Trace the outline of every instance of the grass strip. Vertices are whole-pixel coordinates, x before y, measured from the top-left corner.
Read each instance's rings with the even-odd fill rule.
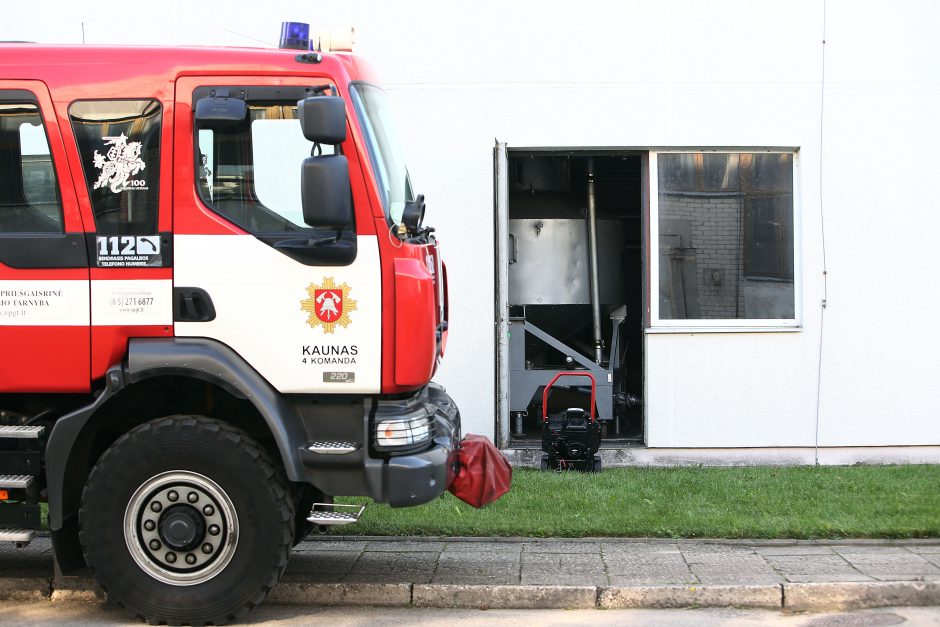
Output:
[[[477,511],[448,494],[425,505],[408,508],[393,508],[362,498],[342,498],[337,503],[371,503],[359,524],[331,529],[330,533],[348,535],[409,535],[583,537],[592,536],[690,538],[908,538],[940,536],[940,466],[926,465],[894,466],[806,467],[744,467],[614,468],[595,474],[544,472],[515,468],[511,491],[498,502]]]

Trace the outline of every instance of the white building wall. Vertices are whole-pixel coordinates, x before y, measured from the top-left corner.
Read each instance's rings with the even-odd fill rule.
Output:
[[[403,110],[411,136],[422,142],[411,159],[432,204],[431,215],[443,233],[461,233],[450,267],[460,265],[464,280],[487,295],[493,281],[492,252],[480,243],[492,241],[492,165],[489,153],[494,137],[518,147],[800,146],[802,150],[799,207],[818,217],[819,82],[821,71],[822,10],[818,3],[630,3],[582,5],[564,17],[533,3],[507,15],[484,3],[487,16],[469,38],[479,46],[453,55],[448,35],[427,35],[426,46],[442,50],[431,63],[440,76],[417,81],[413,50],[399,50],[397,59],[380,68]],[[647,444],[656,447],[812,446],[815,433],[815,348],[818,344],[818,320],[799,333],[687,334],[649,335],[647,343]],[[460,401],[468,428],[493,435],[493,382],[466,376],[475,363],[494,364],[493,301],[472,298],[477,292],[460,289],[462,304],[455,304],[455,340],[440,378]],[[804,219],[804,266],[820,268],[818,219]],[[821,298],[821,272],[804,282],[804,298],[817,304]],[[462,325],[457,313],[463,313],[473,328]],[[776,378],[765,376],[777,367],[782,373]],[[447,213],[433,210],[443,202]],[[408,66],[398,78],[397,66]]]
[[[940,141],[940,45],[931,25],[940,22],[940,6],[936,3],[887,3],[878,10],[859,10],[854,3],[831,3],[827,42],[826,121],[824,127],[824,195],[829,275],[829,306],[826,311],[820,420],[820,444],[832,445],[940,444],[940,387],[936,382],[938,373],[940,292],[932,286],[940,257],[936,234],[940,231],[940,201],[936,149]]]
[[[940,42],[933,31],[940,20],[940,5],[931,1],[861,2],[850,0],[624,0],[616,2],[479,1],[472,3],[352,1],[325,7],[294,0],[262,13],[252,3],[206,2],[193,7],[180,0],[149,22],[146,32],[108,31],[89,9],[62,2],[68,24],[34,23],[35,7],[9,9],[0,38],[79,41],[78,21],[84,20],[88,42],[146,43],[251,45],[275,41],[281,20],[304,20],[323,25],[356,24],[357,51],[374,62],[393,96],[409,143],[410,167],[417,190],[428,195],[428,221],[439,229],[451,282],[452,333],[440,376],[461,407],[466,431],[494,435],[495,390],[493,146],[496,139],[515,147],[798,147],[796,190],[797,272],[802,276],[802,329],[789,332],[647,334],[647,444],[652,447],[774,447],[940,445],[940,386],[935,384],[940,338],[936,324],[940,295],[933,287],[940,219],[934,149],[940,142]],[[824,216],[829,291],[824,293],[822,221]],[[821,395],[816,396],[822,331]]]
[[[460,16],[434,2],[411,9],[421,35],[377,46],[372,56],[395,96],[412,143],[412,171],[430,201],[429,219],[439,226],[448,248],[453,286],[454,334],[440,377],[462,405],[467,429],[493,435],[494,364],[492,234],[493,174],[490,150],[495,138],[517,147],[799,147],[796,207],[798,226],[797,268],[802,274],[802,330],[776,333],[656,333],[647,336],[647,444],[653,447],[782,447],[940,444],[940,387],[932,384],[940,338],[934,326],[939,298],[928,277],[940,258],[931,241],[940,224],[930,152],[940,138],[938,77],[940,46],[930,30],[940,13],[930,2],[868,3],[828,0],[804,2],[668,2],[475,4]],[[828,281],[817,426],[817,387],[824,294],[822,220],[825,216]],[[825,17],[825,88],[822,92]]]

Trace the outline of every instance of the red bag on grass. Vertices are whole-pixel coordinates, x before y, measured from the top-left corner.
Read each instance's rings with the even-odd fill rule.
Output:
[[[511,467],[506,459],[489,439],[481,435],[468,434],[460,443],[458,454],[458,471],[448,490],[456,497],[476,508],[480,508],[497,500],[510,489],[512,472]]]

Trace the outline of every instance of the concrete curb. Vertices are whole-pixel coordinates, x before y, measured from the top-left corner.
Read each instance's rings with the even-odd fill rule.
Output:
[[[901,582],[806,583],[783,583],[783,608],[792,611],[812,611],[853,610],[879,607],[940,605],[940,582],[907,581]]]
[[[49,599],[52,587],[50,579],[37,577],[31,577],[27,578],[19,577],[7,578],[0,578],[0,600],[7,601],[31,601]]]
[[[787,583],[767,585],[689,585],[604,587],[586,586],[397,584],[339,583],[306,583],[299,577],[283,581],[271,591],[265,603],[281,605],[517,609],[644,609],[706,607],[742,607],[817,612],[903,606],[940,606],[940,582],[908,581],[891,582]],[[0,582],[0,601],[49,601],[61,603],[106,603],[106,595],[89,579],[82,578],[55,585],[46,578],[2,578]]]
[[[415,607],[438,608],[534,609],[594,609],[597,603],[597,588],[590,586],[501,585],[433,585],[415,584],[413,590],[412,601]]]
[[[271,591],[267,598],[266,603],[286,605],[353,606],[401,607],[410,605],[412,601],[412,584],[404,583],[400,584],[320,583],[308,583],[287,580],[280,583]]]
[[[282,583],[268,596],[268,602],[292,605],[363,605],[436,608],[539,609],[648,609],[702,607],[743,607],[797,611],[830,611],[899,606],[940,606],[940,582],[904,581],[899,582],[792,583],[760,585],[629,586],[623,587],[508,585],[364,584],[324,584]]]
[[[103,603],[107,601],[107,594],[91,577],[81,577],[67,576],[57,581],[53,579],[51,593],[51,601],[59,603],[73,602],[90,603]]]
[[[687,586],[648,586],[599,588],[597,607],[604,609],[629,609],[711,607],[742,607],[772,609],[780,609],[782,605],[782,595],[780,585],[691,585]]]

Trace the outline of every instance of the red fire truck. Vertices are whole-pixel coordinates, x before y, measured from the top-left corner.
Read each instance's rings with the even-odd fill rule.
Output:
[[[90,566],[109,596],[148,621],[220,623],[238,616],[260,602],[284,570],[291,548],[315,526],[355,522],[362,510],[332,504],[334,495],[364,495],[393,506],[420,505],[442,494],[454,477],[460,432],[458,408],[442,388],[430,382],[447,340],[446,273],[432,229],[423,226],[424,198],[413,194],[386,96],[363,61],[352,55],[300,50],[62,46],[0,44],[0,524],[0,540],[26,543],[40,527],[40,503],[45,501],[58,574],[68,574]]]

